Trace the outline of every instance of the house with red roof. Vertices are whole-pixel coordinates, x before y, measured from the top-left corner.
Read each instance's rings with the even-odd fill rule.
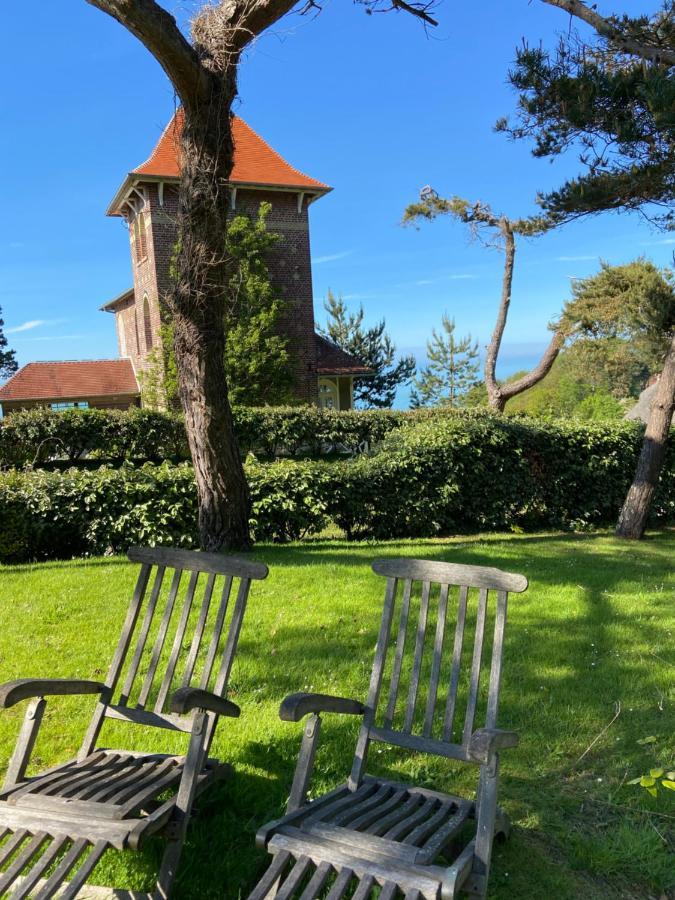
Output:
[[[180,139],[184,114],[178,109],[147,160],[127,174],[106,211],[109,216],[122,218],[127,225],[130,244],[133,286],[100,308],[115,317],[119,360],[39,362],[22,367],[0,390],[0,401],[4,412],[35,406],[124,408],[141,403],[141,381],[157,356],[152,351],[159,346],[162,298],[168,290],[170,263],[177,236],[176,220],[180,169]],[[271,280],[287,301],[287,310],[278,330],[286,337],[294,376],[294,391],[299,401],[337,409],[350,409],[353,404],[353,378],[370,374],[369,368],[315,332],[310,247],[309,207],[332,189],[327,185],[295,169],[240,118],[233,117],[234,163],[228,187],[231,214],[256,217],[261,202],[271,203],[267,226],[280,237],[268,259]]]

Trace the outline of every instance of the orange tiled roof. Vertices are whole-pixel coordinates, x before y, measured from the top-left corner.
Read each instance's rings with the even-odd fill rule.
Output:
[[[43,400],[71,400],[114,395],[137,395],[139,390],[131,363],[128,359],[113,360],[36,362],[29,363],[21,368],[0,390],[0,401]]]
[[[233,116],[233,135],[235,147],[234,164],[230,179],[234,183],[277,186],[312,189],[323,191],[329,190],[328,186],[306,175],[293,167],[287,162],[239,117]],[[169,178],[178,178],[180,174],[179,140],[183,125],[183,110],[178,108],[147,161],[132,171],[130,175],[146,175]]]
[[[318,375],[359,375],[366,376],[374,374],[372,369],[365,365],[359,360],[319,334],[316,334],[317,369]]]

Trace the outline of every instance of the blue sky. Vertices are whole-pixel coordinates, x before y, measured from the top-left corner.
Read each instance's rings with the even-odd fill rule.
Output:
[[[532,159],[526,143],[512,144],[492,130],[495,119],[514,110],[515,98],[505,79],[516,46],[523,37],[551,44],[568,23],[563,15],[535,0],[485,0],[480,4],[441,3],[438,8],[439,28],[429,34],[406,14],[369,15],[348,0],[329,0],[318,17],[290,15],[256,43],[243,62],[237,112],[294,165],[333,186],[335,191],[315,204],[311,211],[315,309],[321,319],[321,301],[329,287],[353,305],[363,303],[369,321],[384,317],[398,348],[421,355],[426,339],[445,311],[456,318],[458,334],[469,332],[483,345],[490,335],[500,289],[501,255],[469,242],[461,226],[441,220],[418,229],[400,227],[401,212],[427,183],[442,193],[483,199],[514,217],[532,212],[536,190],[554,186],[578,168],[572,156],[553,162]],[[0,134],[4,213],[0,218],[0,298],[7,334],[22,364],[32,360],[114,357],[116,348],[113,319],[97,308],[131,283],[128,243],[120,220],[105,218],[105,208],[127,171],[146,158],[174,109],[174,95],[163,73],[144,48],[113,21],[81,0],[34,0],[29,17],[19,3],[3,11],[6,38],[0,62],[2,128]],[[502,357],[501,374],[532,363],[548,338],[547,325],[568,295],[570,278],[594,272],[600,257],[616,264],[645,253],[660,265],[672,262],[675,237],[658,233],[637,216],[606,215],[572,225],[520,246],[512,310]],[[185,22],[200,3],[165,0],[164,5]],[[637,0],[624,6],[636,13],[652,4]]]

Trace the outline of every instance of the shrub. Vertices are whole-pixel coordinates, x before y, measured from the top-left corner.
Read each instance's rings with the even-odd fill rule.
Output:
[[[478,413],[439,417],[390,432],[378,452],[351,460],[281,460],[265,464],[250,458],[245,465],[252,498],[251,526],[256,540],[287,541],[320,532],[331,520],[350,536],[415,537],[496,529],[585,528],[614,522],[633,474],[643,430],[633,423],[594,425],[543,422]],[[63,472],[32,471],[0,473],[0,558],[1,562],[123,551],[132,543],[195,546],[197,510],[192,468],[187,464],[105,466],[93,471],[73,468]],[[661,522],[675,520],[675,448],[670,448],[654,503],[652,521]]]

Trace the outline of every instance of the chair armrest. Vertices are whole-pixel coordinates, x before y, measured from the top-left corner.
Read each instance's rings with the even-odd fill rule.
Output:
[[[240,708],[229,700],[205,690],[189,687],[185,687],[177,690],[172,696],[170,705],[172,713],[185,714],[195,709],[205,710],[219,715],[238,718],[241,712]]]
[[[492,755],[499,750],[517,746],[519,742],[519,736],[516,732],[497,729],[482,728],[474,732],[471,737],[468,751],[474,762],[487,763]]]
[[[364,713],[364,705],[356,700],[320,694],[299,692],[288,696],[284,699],[280,707],[279,714],[280,718],[285,721],[298,721],[310,713],[331,712],[341,714],[359,715]]]
[[[103,683],[87,680],[43,679],[20,679],[0,685],[0,708],[8,708],[25,699],[44,696],[52,696],[99,694],[107,689]]]

